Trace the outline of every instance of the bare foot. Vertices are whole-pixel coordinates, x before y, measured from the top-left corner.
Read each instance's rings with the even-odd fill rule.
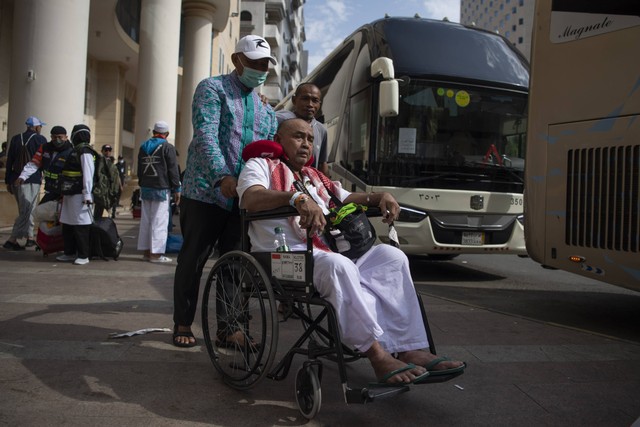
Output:
[[[255,351],[259,350],[260,344],[256,343],[250,336],[248,336],[244,331],[238,330],[232,334],[226,337],[222,337],[218,336],[216,343],[218,346],[234,348],[239,347],[241,348],[245,346],[245,342],[249,341],[249,345],[252,350]]]
[[[374,342],[370,349],[365,352],[374,370],[377,379],[382,380],[385,376],[394,371],[407,366],[406,362],[396,359],[384,350],[378,342]],[[387,379],[386,382],[390,384],[403,383],[410,383],[417,377],[425,373],[426,369],[420,366],[416,366],[415,368],[401,372]]]
[[[398,359],[406,363],[412,363],[418,366],[425,366],[439,357],[427,351],[421,350],[414,350],[400,353],[399,352]],[[453,360],[444,360],[431,367],[430,366],[430,371],[436,371],[457,368],[464,365],[464,362]]]

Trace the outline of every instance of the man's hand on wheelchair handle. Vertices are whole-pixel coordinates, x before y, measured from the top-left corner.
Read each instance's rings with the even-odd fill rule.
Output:
[[[229,198],[234,198],[239,196],[236,190],[237,186],[237,179],[232,176],[226,176],[221,179],[220,184],[221,191],[224,197]]]

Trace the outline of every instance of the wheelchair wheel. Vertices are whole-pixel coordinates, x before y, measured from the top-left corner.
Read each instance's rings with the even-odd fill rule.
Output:
[[[271,285],[262,267],[251,255],[240,251],[232,251],[222,256],[214,265],[208,277],[205,287],[202,304],[202,324],[205,342],[211,361],[226,383],[237,389],[247,389],[254,386],[267,375],[273,362],[277,348],[278,332],[278,323],[276,303]]]
[[[297,406],[304,417],[310,420],[319,412],[321,405],[321,389],[319,376],[313,363],[305,363],[298,371],[296,375],[295,385],[296,399]]]

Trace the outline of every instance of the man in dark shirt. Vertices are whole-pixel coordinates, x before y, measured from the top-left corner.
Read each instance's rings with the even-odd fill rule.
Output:
[[[40,134],[43,125],[47,125],[36,117],[30,116],[25,123],[27,127],[25,132],[16,135],[11,139],[7,156],[5,180],[8,192],[14,195],[18,206],[18,215],[14,223],[10,238],[6,241],[3,247],[9,250],[22,250],[26,248],[20,245],[17,240],[26,237],[26,247],[35,246],[33,213],[40,190],[42,178],[42,171],[37,171],[21,184],[16,183],[24,167],[33,156],[41,145],[47,142],[46,138]],[[26,161],[23,160],[23,146],[26,150]]]

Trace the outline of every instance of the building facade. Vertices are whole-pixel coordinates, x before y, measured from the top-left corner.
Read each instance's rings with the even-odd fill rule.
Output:
[[[286,96],[307,75],[308,53],[303,46],[305,39],[303,7],[305,0],[245,0],[241,2],[240,23],[240,36],[251,34],[260,35],[268,41],[272,50],[272,54],[278,63],[270,68],[267,82],[261,87],[261,93],[267,97],[272,105],[276,104]]]
[[[533,24],[535,0],[461,0],[460,12],[461,14],[460,23],[467,25],[474,25],[480,28],[499,33],[509,40],[526,58],[530,60],[531,43]]]
[[[47,138],[51,126],[62,125],[70,132],[74,124],[83,123],[92,128],[92,142],[95,148],[107,144],[114,146],[114,156],[123,155],[129,166],[134,167],[139,145],[150,136],[154,121],[163,120],[169,123],[171,130],[169,141],[177,146],[181,168],[185,167],[187,150],[192,137],[191,112],[192,97],[197,84],[204,78],[233,71],[231,55],[242,33],[240,17],[243,4],[262,3],[270,23],[264,22],[256,34],[265,36],[273,46],[280,65],[270,72],[270,80],[264,90],[272,100],[280,99],[269,89],[285,83],[288,90],[294,78],[283,79],[283,68],[295,61],[300,65],[304,30],[291,30],[302,24],[302,2],[289,0],[256,2],[235,0],[0,0],[0,55],[7,60],[0,63],[0,141],[8,141],[11,136],[23,131],[25,118],[33,114],[46,122],[43,133]],[[299,80],[301,75],[299,69],[292,75]],[[281,14],[268,14],[272,9]]]

